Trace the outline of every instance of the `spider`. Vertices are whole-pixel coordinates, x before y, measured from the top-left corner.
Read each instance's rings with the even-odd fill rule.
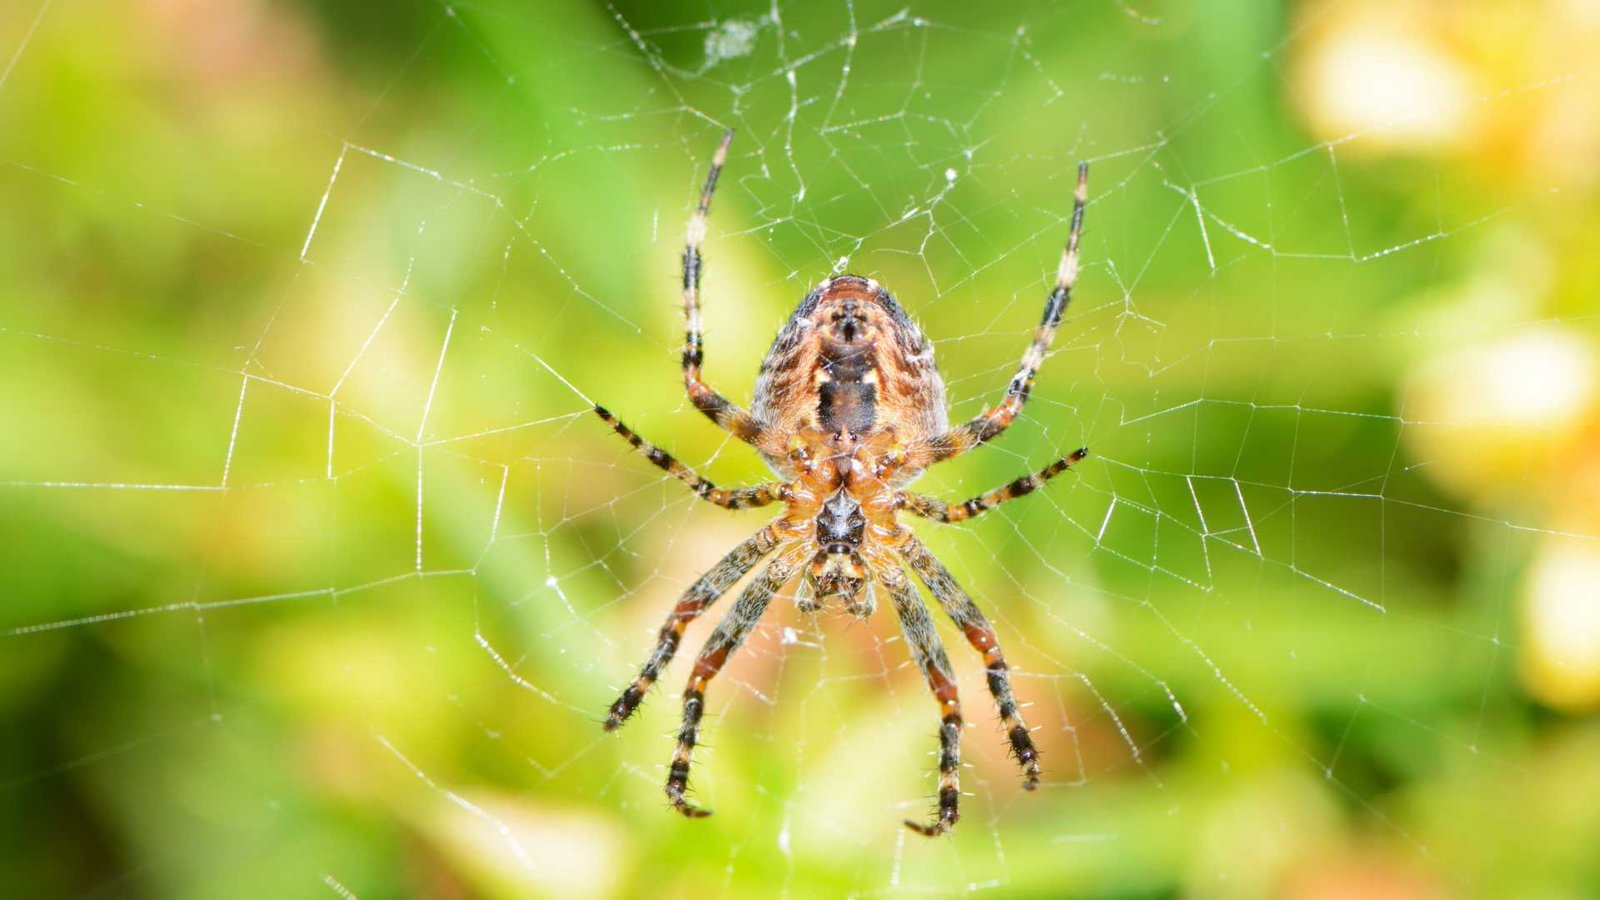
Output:
[[[714,630],[697,658],[683,695],[682,721],[664,790],[674,809],[693,819],[711,814],[685,797],[708,685],[758,623],[773,596],[798,576],[796,604],[811,613],[835,601],[854,616],[867,617],[875,610],[875,589],[881,587],[892,603],[905,638],[940,708],[937,810],[931,823],[904,822],[928,837],[947,833],[959,819],[959,744],[963,720],[953,669],[925,605],[905,571],[911,569],[984,660],[988,684],[1027,790],[1035,789],[1040,778],[1039,755],[1013,694],[1004,655],[988,619],[942,563],[896,517],[902,512],[946,523],[967,520],[1011,499],[1028,494],[1088,455],[1083,448],[1036,472],[962,502],[950,503],[902,489],[930,465],[959,456],[1000,435],[1022,410],[1065,310],[1078,272],[1078,250],[1086,200],[1087,163],[1078,168],[1070,233],[1039,326],[1000,402],[964,424],[949,427],[943,383],[934,363],[931,343],[885,289],[870,279],[849,275],[827,279],[808,293],[780,331],[760,368],[751,409],[745,411],[702,380],[702,327],[698,293],[709,206],[734,133],[724,133],[689,225],[682,264],[682,295],[687,324],[681,362],[688,398],[710,420],[757,450],[782,481],[732,489],[719,488],[637,434],[600,405],[593,411],[646,458],[711,503],[733,510],[783,503],[785,511],[727,554],[684,593],[661,628],[653,650],[637,676],[610,708],[603,728],[613,731],[628,719],[678,649],[687,626],[764,559],[769,559]]]

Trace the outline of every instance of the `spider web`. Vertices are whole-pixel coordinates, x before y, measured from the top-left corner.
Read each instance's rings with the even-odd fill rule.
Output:
[[[8,603],[0,627],[20,722],[47,721],[46,736],[8,753],[0,789],[29,804],[63,796],[101,842],[76,889],[207,895],[248,882],[268,894],[377,894],[460,879],[483,890],[596,893],[661,885],[854,893],[1025,891],[1264,893],[1311,849],[1372,841],[1458,887],[1474,878],[1429,792],[1523,770],[1500,726],[1516,715],[1511,572],[1552,525],[1520,506],[1485,512],[1438,492],[1397,384],[1421,348],[1473,337],[1419,313],[1529,200],[1493,184],[1462,203],[1430,167],[1400,192],[1361,166],[1362,132],[1322,142],[1261,116],[1312,20],[1264,9],[1193,40],[1198,9],[1108,2],[976,11],[843,1],[820,4],[618,4],[557,17],[498,3],[418,5],[388,24],[328,11],[319,58],[288,60],[290,85],[257,86],[292,148],[260,174],[230,166],[251,138],[156,107],[120,112],[93,162],[0,138],[4,181],[51,225],[105,229],[109,262],[86,262],[79,303],[21,278],[0,327],[15,386],[5,392]],[[722,127],[738,129],[711,219],[704,284],[708,380],[745,401],[769,339],[811,284],[847,270],[880,279],[934,338],[957,421],[997,399],[1033,329],[1067,229],[1076,162],[1092,162],[1082,281],[1024,416],[999,442],[926,474],[918,489],[955,501],[1087,446],[1093,455],[1047,488],[963,526],[916,528],[994,619],[1047,769],[1041,791],[1024,795],[993,719],[976,655],[941,624],[967,707],[962,825],[951,839],[927,843],[897,825],[931,807],[935,709],[886,608],[868,622],[801,615],[783,598],[714,685],[692,788],[719,815],[699,824],[670,817],[660,797],[687,659],[727,600],[702,621],[635,721],[614,738],[597,727],[679,592],[764,519],[708,507],[621,444],[588,411],[596,401],[722,486],[766,478],[753,453],[705,423],[681,395],[675,260],[699,181]],[[50,1],[6,17],[0,107],[20,121],[54,123],[58,69],[100,4]],[[173,103],[203,105],[226,61],[190,61]],[[182,299],[155,296],[161,262],[196,272]],[[307,10],[239,2],[227,9],[301,27]],[[1560,81],[1495,85],[1473,103],[1562,88]],[[173,3],[173,19],[215,38],[221,18]],[[287,221],[270,212],[276,190],[295,198]]]

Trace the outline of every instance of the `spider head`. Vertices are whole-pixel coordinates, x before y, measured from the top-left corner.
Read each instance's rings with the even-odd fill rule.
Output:
[[[823,549],[814,556],[808,574],[808,580],[816,598],[820,601],[832,597],[838,597],[848,602],[860,593],[866,580],[866,570],[864,561],[856,551],[833,552]]]
[[[829,552],[825,547],[814,556],[811,565],[806,571],[797,599],[802,611],[814,612],[836,599],[844,610],[859,617],[869,616],[875,608],[874,594],[867,576],[866,565],[860,554],[854,550],[837,553]]]
[[[838,598],[848,610],[862,614],[863,609],[870,611],[871,601],[867,583],[866,565],[860,552],[866,521],[859,503],[841,490],[826,501],[816,515],[816,538],[819,548],[806,572],[804,594],[808,605],[816,609],[832,598]]]

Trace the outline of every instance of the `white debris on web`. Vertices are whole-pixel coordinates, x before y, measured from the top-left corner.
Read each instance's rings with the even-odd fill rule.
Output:
[[[751,54],[760,31],[760,26],[756,22],[738,19],[730,19],[721,23],[707,33],[704,40],[705,67],[709,69],[726,60],[744,57]]]

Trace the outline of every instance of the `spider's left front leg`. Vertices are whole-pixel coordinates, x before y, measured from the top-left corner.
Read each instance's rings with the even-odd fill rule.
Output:
[[[697,742],[700,722],[704,711],[704,691],[734,651],[756,627],[774,594],[795,575],[801,556],[792,548],[779,554],[744,590],[734,605],[719,623],[697,658],[683,697],[683,716],[665,790],[673,807],[688,817],[697,818],[710,815],[710,810],[691,804],[685,798],[693,750]]]
[[[675,654],[687,627],[750,570],[777,545],[777,534],[773,525],[769,524],[737,546],[692,585],[680,599],[658,632],[656,645],[635,679],[611,706],[603,727],[608,731],[615,730],[631,716],[659,675]]]
[[[1040,776],[1038,753],[1011,689],[1008,666],[992,626],[981,610],[940,561],[908,530],[900,549],[901,556],[917,574],[950,618],[962,631],[971,646],[983,655],[988,685],[995,702],[1013,752],[1024,773],[1023,788],[1030,790],[1036,789]]]
[[[645,440],[622,423],[604,407],[595,406],[593,411],[619,435],[651,462],[685,484],[699,497],[725,509],[740,509],[764,506],[786,498],[788,487],[781,483],[770,483],[749,487],[730,489],[719,488],[665,451]]]

